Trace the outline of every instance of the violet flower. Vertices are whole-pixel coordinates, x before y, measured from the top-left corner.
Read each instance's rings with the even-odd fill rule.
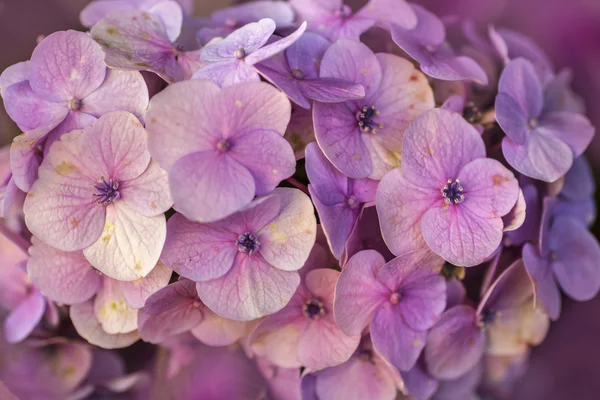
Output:
[[[312,205],[308,197],[297,189],[277,188],[271,194],[257,199],[244,209],[219,221],[211,223],[194,223],[177,214],[170,218],[168,224],[169,234],[161,258],[165,264],[182,276],[197,282],[197,291],[202,302],[219,316],[236,320],[253,320],[280,310],[290,301],[300,282],[298,270],[303,266],[315,242],[316,222]]]
[[[255,65],[281,52],[291,45],[300,38],[306,29],[306,23],[302,24],[295,32],[286,37],[271,43],[267,44],[276,28],[276,24],[272,19],[264,18],[257,22],[250,23],[236,30],[223,39],[215,39],[200,50],[200,60],[206,64],[195,72],[191,79],[202,79],[211,81],[222,87],[230,86],[241,82],[260,81]]]
[[[593,138],[595,130],[586,117],[573,112],[548,110],[545,105],[542,83],[530,62],[519,57],[509,63],[502,74],[499,84],[499,91],[495,105],[497,121],[507,135],[502,142],[503,153],[509,164],[525,175],[548,182],[553,182],[565,174],[571,166],[574,159],[582,154]]]
[[[336,285],[334,308],[335,319],[342,331],[348,335],[358,335],[370,322],[370,332],[374,348],[397,369],[405,371],[412,368],[425,345],[428,330],[437,322],[445,306],[446,284],[439,272],[443,262],[438,256],[428,250],[416,250],[400,256],[387,263],[380,254],[372,250],[365,250],[354,255],[347,263]]]
[[[486,260],[501,243],[504,224],[502,218],[511,211],[519,196],[518,182],[512,173],[496,160],[485,158],[485,147],[479,132],[459,115],[442,109],[437,109],[428,112],[408,127],[403,138],[402,167],[389,172],[381,182],[377,194],[377,208],[384,238],[391,251],[396,254],[427,246],[452,264],[462,266],[475,266]]]
[[[40,177],[31,188],[24,205],[25,220],[32,233],[45,243],[63,251],[83,250],[85,256],[93,266],[114,279],[132,281],[146,276],[156,266],[166,235],[166,220],[163,213],[170,208],[172,201],[168,193],[166,173],[151,160],[147,147],[147,133],[134,115],[124,112],[107,113],[91,126],[62,136],[60,140],[54,143],[40,168]]]
[[[248,205],[256,195],[267,195],[283,180],[293,175],[295,168],[295,158],[289,143],[282,137],[290,118],[290,104],[285,95],[266,83],[253,82],[222,89],[208,81],[187,81],[172,85],[153,98],[148,113],[149,148],[154,160],[169,173],[169,184],[175,203],[174,208],[192,220],[206,222],[218,220]]]
[[[331,163],[345,175],[353,179],[366,178],[381,179],[385,173],[399,165],[403,133],[409,124],[424,112],[434,107],[433,94],[424,76],[419,72],[406,60],[390,54],[375,54],[364,44],[346,39],[342,39],[333,44],[326,52],[321,63],[320,78],[336,78],[360,84],[365,88],[365,99],[329,104],[316,102],[313,109],[314,126],[317,142]]]
[[[365,96],[364,88],[359,84],[334,78],[319,78],[319,68],[323,56],[331,44],[328,40],[312,32],[306,32],[300,38],[283,52],[256,65],[258,72],[285,93],[295,103],[306,109],[311,109],[311,100],[327,103],[333,103],[359,99]]]
[[[38,174],[38,168],[41,161],[40,151],[44,144],[44,138],[49,137],[47,147],[64,133],[91,125],[97,118],[108,112],[120,110],[131,112],[142,120],[148,104],[148,90],[140,73],[112,70],[108,70],[104,62],[104,54],[100,46],[84,33],[70,30],[53,33],[47,37],[35,48],[29,62],[20,63],[6,69],[0,78],[1,92],[7,112],[24,133],[15,138],[11,147],[11,168],[14,182],[18,188],[28,193]],[[56,57],[62,53],[66,57]]]
[[[341,260],[348,240],[357,223],[365,204],[374,202],[378,182],[370,179],[353,179],[347,177],[337,170],[325,157],[316,143],[310,143],[306,149],[306,170],[310,183],[308,188],[320,218],[321,225],[327,238],[329,246],[335,258]]]

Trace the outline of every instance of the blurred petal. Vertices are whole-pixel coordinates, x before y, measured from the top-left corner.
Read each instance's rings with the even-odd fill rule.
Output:
[[[25,339],[40,322],[46,307],[46,302],[40,291],[33,290],[31,294],[14,309],[10,311],[3,323],[4,333],[5,340],[10,343],[16,343]]]

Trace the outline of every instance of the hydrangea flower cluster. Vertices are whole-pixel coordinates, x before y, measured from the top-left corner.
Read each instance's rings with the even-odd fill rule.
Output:
[[[539,47],[518,32],[439,17],[420,6],[401,0],[370,0],[356,10],[339,0],[256,1],[221,9],[208,18],[194,18],[190,2],[170,0],[94,0],[80,13],[88,32],[62,31],[43,37],[28,60],[9,67],[0,75],[0,91],[7,112],[23,133],[0,152],[0,328],[0,399],[130,398],[320,400],[475,399],[478,394],[508,393],[524,372],[531,347],[539,344],[561,312],[561,292],[577,301],[589,300],[600,292],[600,245],[588,229],[596,217],[592,171],[583,154],[596,133],[569,84],[568,72],[557,72]]]

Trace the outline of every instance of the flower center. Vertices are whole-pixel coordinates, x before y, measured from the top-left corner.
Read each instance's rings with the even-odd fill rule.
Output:
[[[399,303],[401,299],[401,295],[397,292],[394,292],[390,294],[389,299],[390,303],[394,304],[398,304]]]
[[[325,314],[325,309],[322,302],[315,299],[308,300],[303,306],[303,313],[308,319],[315,320],[319,318]]]
[[[377,131],[377,128],[381,129],[385,126],[381,123],[377,123],[374,119],[375,117],[380,115],[380,111],[376,109],[375,104],[369,107],[365,106],[355,114],[358,121],[358,125],[360,129],[364,132],[370,132],[376,135]]]
[[[479,318],[478,324],[480,328],[484,329],[485,328],[494,321],[497,315],[497,313],[493,311],[489,310],[485,310],[487,311],[483,311]]]
[[[539,120],[536,118],[532,118],[528,120],[527,124],[529,129],[532,130],[533,130],[538,127],[539,123]]]
[[[79,110],[81,107],[81,100],[73,98],[73,99],[70,100],[68,106],[70,110]]]
[[[460,183],[460,179],[451,180],[453,179],[448,179],[447,183],[444,186],[441,191],[446,203],[449,204],[455,204],[462,203],[466,197],[462,194],[463,188]]]
[[[472,102],[467,102],[463,110],[463,116],[465,120],[472,124],[476,124],[480,123],[483,115],[482,114],[478,107]]]
[[[101,205],[106,206],[117,201],[120,197],[120,193],[118,190],[119,186],[119,182],[111,178],[107,182],[104,177],[101,177],[99,183],[95,187],[99,192],[93,195],[98,198],[97,203]]]
[[[230,151],[232,144],[230,140],[228,139],[221,139],[217,142],[216,146],[217,150],[223,153]]]
[[[359,204],[359,200],[353,195],[346,198],[346,205],[349,209],[353,209],[357,208]]]
[[[338,18],[347,18],[351,16],[352,15],[352,11],[351,7],[347,5],[344,5],[335,11],[334,15]]]
[[[243,48],[239,48],[234,51],[234,56],[239,60],[245,58],[246,54],[245,49]]]
[[[296,79],[301,80],[303,79],[305,75],[303,71],[299,69],[294,69],[292,72],[292,76]]]
[[[239,251],[247,253],[251,255],[260,249],[260,243],[256,237],[250,232],[245,232],[244,234],[240,235],[236,242]]]

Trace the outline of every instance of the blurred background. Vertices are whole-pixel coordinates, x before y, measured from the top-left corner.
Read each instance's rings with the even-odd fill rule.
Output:
[[[589,118],[595,126],[600,127],[600,0],[411,0],[425,6],[441,16],[452,15],[466,16],[481,22],[494,21],[495,25],[511,28],[531,36],[548,54],[558,69],[569,67],[574,71],[573,89],[585,98]],[[597,376],[600,369],[600,297],[589,302],[576,304],[565,299],[563,311],[560,320],[552,325],[548,336],[543,344],[533,350],[528,372],[517,387],[513,400],[562,400],[566,399],[583,400],[592,400],[600,398],[600,380]],[[46,35],[58,30],[81,29],[78,19],[79,11],[90,1],[86,0],[0,0],[0,71],[14,63],[28,59],[40,35]],[[7,144],[19,132],[0,106],[0,145]],[[214,10],[236,2],[236,0],[196,0],[195,15],[208,15]],[[597,135],[586,155],[595,169],[596,179],[600,178],[600,135]],[[597,236],[600,232],[600,224],[596,223],[594,230]]]

